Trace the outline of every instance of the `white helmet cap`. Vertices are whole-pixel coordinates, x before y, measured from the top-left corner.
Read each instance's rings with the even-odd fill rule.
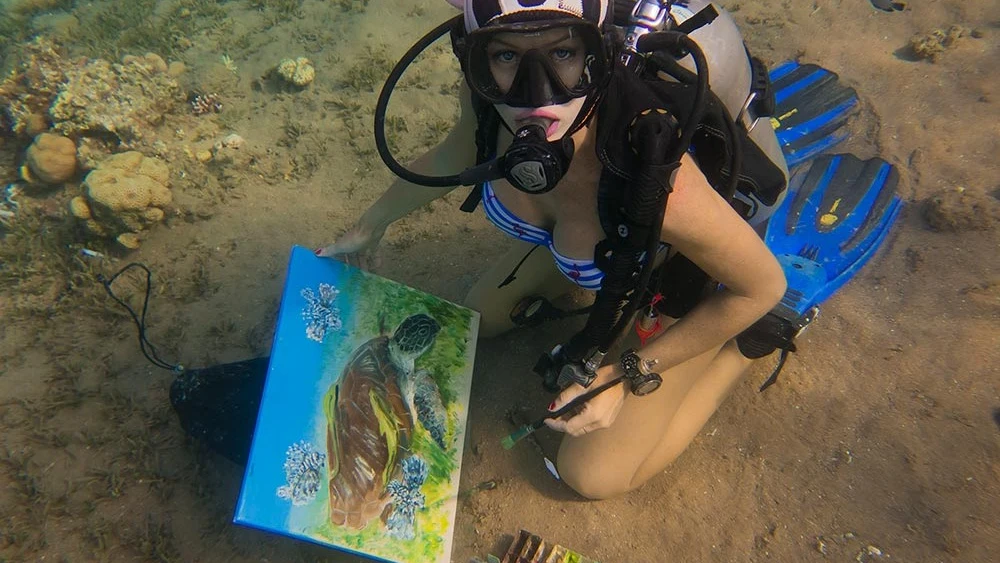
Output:
[[[605,23],[610,21],[612,0],[464,0],[464,15],[466,32],[474,31],[500,20],[504,23],[529,20],[544,19],[548,16],[563,17],[567,16],[584,19],[603,29]]]

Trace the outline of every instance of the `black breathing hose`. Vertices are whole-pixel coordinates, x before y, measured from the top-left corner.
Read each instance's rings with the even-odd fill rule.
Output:
[[[696,131],[696,126],[701,120],[705,111],[709,80],[709,72],[707,60],[699,45],[684,33],[673,31],[668,31],[647,34],[641,37],[637,44],[640,52],[648,53],[660,50],[670,50],[680,47],[689,52],[695,63],[697,81],[694,101],[682,131],[681,139],[674,147],[674,151],[671,158],[679,161],[681,157],[687,150]]]
[[[642,146],[641,160],[646,173],[661,171],[667,178],[639,178],[636,184],[640,189],[626,211],[637,224],[649,225],[650,230],[645,248],[646,257],[637,279],[633,276],[642,253],[633,252],[617,257],[613,254],[610,266],[586,326],[566,344],[565,355],[570,361],[582,361],[595,347],[605,354],[625,332],[644,295],[652,275],[668,194],[672,188],[673,174],[691,143],[698,124],[704,115],[709,81],[707,61],[699,46],[684,33],[673,31],[649,33],[637,42],[642,53],[681,47],[690,52],[696,67],[696,93],[691,109],[681,129],[681,136],[666,146]],[[665,190],[659,190],[659,182],[668,182]]]
[[[406,69],[420,53],[463,20],[463,16],[460,14],[436,27],[417,42],[406,52],[389,74],[380,92],[375,109],[374,130],[377,150],[388,168],[399,177],[414,184],[431,187],[446,187],[460,185],[469,185],[476,182],[467,180],[468,172],[448,176],[436,177],[415,173],[399,163],[390,152],[385,133],[385,123],[387,107],[393,90]],[[478,167],[473,169],[478,171]]]

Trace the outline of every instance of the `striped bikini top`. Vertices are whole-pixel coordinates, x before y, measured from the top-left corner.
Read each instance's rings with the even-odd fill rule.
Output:
[[[594,261],[569,258],[559,253],[555,247],[551,233],[541,228],[523,221],[506,208],[495,195],[491,183],[487,182],[483,185],[482,201],[487,218],[504,232],[520,240],[547,247],[553,255],[557,268],[571,281],[585,289],[596,290],[600,289],[604,274],[596,265]]]

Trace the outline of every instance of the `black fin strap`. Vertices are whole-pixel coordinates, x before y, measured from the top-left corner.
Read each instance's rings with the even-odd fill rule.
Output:
[[[481,183],[475,185],[461,205],[460,210],[464,212],[471,213],[477,208],[482,199],[483,185]]]
[[[783,349],[780,353],[778,363],[764,383],[759,387],[759,392],[762,392],[776,382],[780,373],[782,370],[791,350],[787,349]]]
[[[138,328],[138,336],[140,349],[145,357],[155,366],[179,373],[184,370],[182,365],[173,365],[162,360],[158,355],[154,346],[150,343],[145,334],[145,324],[152,283],[150,270],[142,263],[129,263],[108,279],[99,273],[97,279],[101,282],[109,296],[120,305],[125,308]],[[117,278],[133,267],[141,268],[146,274],[146,283],[141,314],[137,315],[133,309],[115,294],[111,286]]]

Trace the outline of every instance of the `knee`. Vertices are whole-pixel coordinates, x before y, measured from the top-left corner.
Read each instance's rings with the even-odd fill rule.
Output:
[[[498,304],[495,299],[491,300],[488,296],[474,287],[463,299],[462,305],[480,313],[479,338],[490,338],[501,334],[509,330],[514,326],[509,317],[509,312],[504,314],[502,305]]]
[[[606,500],[620,496],[638,487],[642,483],[632,484],[632,478],[634,472],[613,460],[605,459],[586,461],[577,459],[569,460],[560,454],[557,465],[557,469],[561,480],[578,494],[589,500]]]

